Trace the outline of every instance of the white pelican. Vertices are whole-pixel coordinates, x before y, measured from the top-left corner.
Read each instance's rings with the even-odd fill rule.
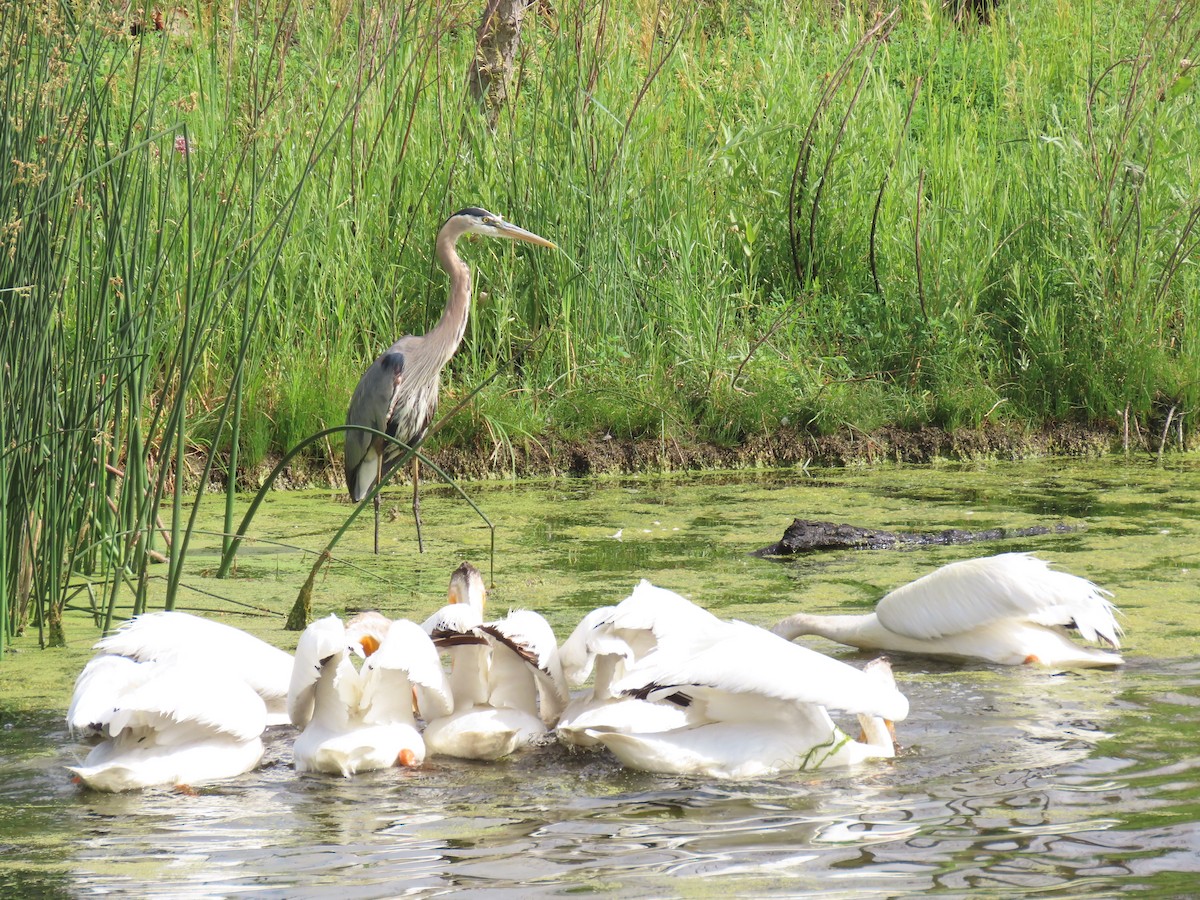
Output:
[[[1108,592],[1082,577],[1050,569],[1046,562],[1029,553],[1008,553],[951,563],[884,596],[872,614],[827,616],[795,614],[774,625],[773,632],[790,640],[807,633],[863,649],[893,651],[1013,665],[1032,663],[1061,668],[1120,665],[1123,660],[1118,654],[1074,643],[1066,630],[1073,626],[1085,640],[1104,643],[1118,649],[1120,630]]]
[[[429,753],[473,759],[498,759],[542,736],[555,723],[566,702],[567,694],[553,630],[541,615],[522,609],[499,621],[484,624],[483,613],[486,592],[480,572],[465,562],[451,577],[449,604],[429,618],[422,626],[438,646],[451,656],[451,680],[455,706],[451,715],[429,720],[424,735]]]
[[[140,662],[118,655],[102,655],[91,660],[77,679],[67,719],[70,730],[87,732],[103,738],[80,766],[68,767],[86,786],[103,791],[121,791],[159,785],[193,785],[237,776],[257,766],[263,753],[262,735],[268,718],[262,698],[239,676],[208,664],[203,666],[190,659]]]
[[[347,776],[358,772],[398,765],[413,766],[422,764],[427,750],[415,722],[414,699],[427,717],[449,714],[454,702],[434,644],[419,626],[406,620],[390,621],[378,613],[363,613],[344,626],[335,614],[311,624],[300,637],[287,705],[292,722],[303,730],[294,743],[294,761],[297,771],[313,770]],[[361,669],[355,667],[353,655],[366,656]]]
[[[615,607],[602,607],[587,614],[564,643],[560,654],[568,681],[575,686],[582,685],[594,671],[592,689],[573,698],[560,718],[556,731],[560,740],[569,745],[590,748],[602,746],[600,740],[589,732],[594,729],[625,732],[650,732],[682,727],[692,722],[688,707],[625,696],[612,692],[612,682],[624,675],[628,668],[658,646],[658,635],[681,629],[690,633],[718,628],[723,625],[719,619],[676,594],[641,580],[630,596]]]
[[[142,614],[122,625],[120,629],[96,643],[93,648],[105,653],[143,662],[169,663],[183,661],[212,668],[241,677],[265,701],[269,725],[287,724],[286,699],[293,666],[293,656],[235,627],[182,612],[168,611]]]
[[[896,689],[886,660],[865,672],[783,640],[762,629],[735,621],[690,632],[684,629],[664,632],[657,647],[611,684],[612,693],[673,705],[688,710],[689,725],[651,732],[616,731],[603,726],[588,730],[627,766],[652,772],[726,778],[762,777],[790,770],[854,764],[869,758],[894,756],[889,722],[907,717],[908,700]],[[834,724],[825,707],[841,709],[858,715],[867,739],[863,744],[853,740]]]

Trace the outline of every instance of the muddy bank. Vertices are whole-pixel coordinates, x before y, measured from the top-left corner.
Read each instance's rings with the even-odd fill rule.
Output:
[[[1069,424],[1037,431],[1025,431],[995,427],[949,431],[929,427],[912,430],[885,428],[869,433],[849,432],[820,436],[790,430],[754,437],[737,446],[679,442],[673,439],[621,440],[607,437],[578,441],[555,439],[515,441],[510,445],[427,447],[430,458],[457,480],[482,480],[487,478],[608,475],[672,471],[725,470],[790,467],[799,465],[840,466],[885,462],[928,463],[938,460],[1016,460],[1056,456],[1079,457],[1124,452],[1123,436],[1117,431]],[[304,462],[290,467],[276,483],[280,487],[341,486],[340,459],[332,462]],[[238,473],[244,489],[256,489],[267,476],[273,461]],[[1129,452],[1148,453],[1143,446]]]

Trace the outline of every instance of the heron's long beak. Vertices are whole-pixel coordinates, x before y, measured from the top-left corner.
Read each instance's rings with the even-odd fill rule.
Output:
[[[507,222],[499,222],[492,224],[499,236],[513,240],[529,243],[557,250],[556,244],[538,235]]]

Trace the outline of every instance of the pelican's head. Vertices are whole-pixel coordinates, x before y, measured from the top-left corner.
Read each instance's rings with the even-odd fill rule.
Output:
[[[349,620],[346,627],[346,636],[349,648],[365,658],[371,656],[379,647],[392,624],[391,620],[377,611],[372,610],[359,613]]]
[[[443,231],[450,230],[456,237],[466,234],[494,237],[523,242],[556,249],[556,245],[547,239],[505,221],[502,216],[478,207],[467,207],[451,215],[443,226]]]
[[[464,562],[452,574],[449,585],[448,594],[448,604],[466,604],[477,610],[482,617],[486,600],[486,588],[481,573],[471,563]]]

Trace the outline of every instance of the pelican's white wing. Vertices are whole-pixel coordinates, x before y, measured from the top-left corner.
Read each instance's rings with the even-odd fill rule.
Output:
[[[444,606],[428,618],[421,627],[426,634],[435,639],[453,634],[468,634],[483,624],[482,611],[473,605],[465,603],[454,603]]]
[[[702,633],[719,630],[725,625],[720,619],[675,592],[658,587],[643,578],[635,587],[632,593],[615,607],[602,607],[587,613],[561,648],[561,660],[565,675],[571,684],[581,685],[590,675],[596,656],[615,655],[630,664],[655,649],[661,641],[691,640]]]
[[[94,648],[104,653],[122,656],[144,662],[151,661],[167,662],[183,660],[208,662],[242,678],[267,702],[282,701],[286,697],[293,666],[292,655],[236,627],[182,612],[166,611],[142,614],[124,624],[120,629],[96,643]]]
[[[739,717],[738,701],[728,695],[751,695],[796,703],[808,703],[902,721],[908,714],[908,700],[897,690],[851,666],[785,640],[761,628],[734,621],[726,624],[724,633],[685,645],[659,649],[642,660],[613,685],[613,690],[644,699],[662,700],[681,693],[727,711],[716,714],[715,718]]]
[[[428,634],[414,622],[402,619],[392,622],[379,648],[368,658],[363,667],[363,705],[370,708],[372,719],[378,721],[401,721],[412,716],[412,699],[408,684],[417,690],[422,715],[427,719],[448,715],[453,711],[454,702],[449,683],[441,664],[438,652]]]
[[[558,650],[557,640],[551,627],[544,617],[532,610],[518,610],[512,612],[504,619],[484,625],[481,630],[494,642],[506,646],[530,666],[537,685],[540,717],[549,728],[558,719],[569,700],[569,694]]]
[[[67,724],[72,731],[104,731],[121,697],[136,689],[152,674],[152,669],[122,656],[103,655],[91,659],[77,678],[67,716]]]
[[[635,587],[632,593],[616,606],[597,609],[585,616],[563,647],[565,673],[572,684],[581,684],[589,675],[596,656],[607,655],[618,656],[628,665],[650,653],[662,642],[689,641],[704,633],[718,631],[725,625],[720,619],[675,592],[658,587],[643,578]]]
[[[1108,592],[1079,576],[1050,569],[1048,563],[1029,553],[1009,553],[952,563],[895,590],[879,601],[876,610],[879,622],[891,632],[913,638],[928,640],[966,632],[998,621],[1016,619],[1047,626],[1076,626],[1085,640],[1102,640],[1118,648],[1120,630]]]
[[[104,655],[90,661],[78,678],[68,713],[68,725],[73,730],[93,730],[114,737],[125,728],[145,728],[167,735],[173,732],[177,740],[159,735],[158,743],[167,744],[202,735],[226,734],[243,741],[258,737],[266,726],[266,709],[262,698],[237,675],[189,662],[138,662],[125,657]]]
[[[317,686],[326,664],[338,665],[344,658],[347,648],[347,639],[344,625],[337,616],[331,615],[310,624],[302,634],[297,646],[288,694],[288,715],[293,724],[302,728],[307,725],[313,715],[316,698]]]
[[[635,588],[632,594],[618,605],[613,614],[612,627],[615,633],[626,640],[640,657],[655,644],[680,636],[686,639],[706,631],[719,631],[726,624],[711,613],[672,591],[658,587],[643,579]],[[638,637],[637,632],[646,633],[653,638],[649,642]]]
[[[197,734],[227,734],[240,741],[250,741],[260,736],[266,726],[266,709],[262,698],[239,677],[186,663],[142,663],[154,671],[137,688],[121,697],[109,720],[108,731],[115,736],[125,728],[149,728],[159,733],[159,744],[180,743],[194,739]],[[172,740],[172,733],[177,733],[179,741]]]

